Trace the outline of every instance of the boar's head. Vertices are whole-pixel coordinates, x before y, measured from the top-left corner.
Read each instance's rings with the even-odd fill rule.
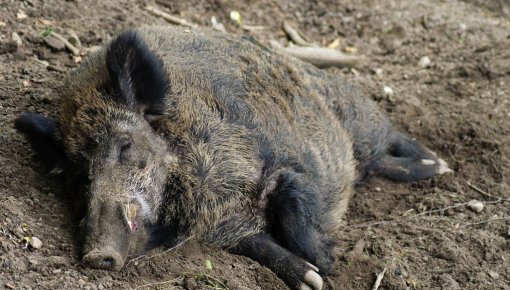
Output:
[[[148,242],[147,229],[158,222],[158,213],[161,206],[167,180],[167,168],[176,164],[176,157],[170,152],[168,143],[150,124],[165,113],[165,100],[169,84],[164,65],[158,58],[134,32],[126,32],[114,39],[70,76],[62,92],[62,107],[58,121],[36,114],[24,113],[16,120],[15,127],[25,135],[35,150],[50,168],[63,168],[67,171],[83,172],[86,177],[88,190],[84,197],[87,205],[87,212],[82,222],[83,236],[83,262],[89,266],[106,269],[121,269],[129,255],[133,255]]]

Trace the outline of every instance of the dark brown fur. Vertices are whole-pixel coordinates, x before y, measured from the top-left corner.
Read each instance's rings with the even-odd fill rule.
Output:
[[[305,284],[318,290],[323,283],[307,271],[314,268],[295,259],[294,254],[317,265],[321,271],[327,271],[332,261],[331,245],[328,236],[341,223],[355,183],[380,172],[390,178],[406,180],[426,178],[440,172],[436,168],[421,175],[424,165],[443,164],[430,152],[394,130],[372,102],[337,78],[300,61],[271,51],[254,40],[206,30],[190,30],[179,28],[148,27],[126,34],[108,43],[71,74],[60,90],[61,105],[58,121],[48,132],[57,131],[72,169],[84,173],[90,180],[89,208],[85,225],[88,237],[84,247],[85,261],[95,264],[103,248],[110,247],[119,231],[125,244],[113,247],[115,268],[121,267],[128,253],[135,254],[138,246],[155,234],[154,228],[161,228],[158,238],[176,243],[190,237],[252,257],[271,268],[291,286],[297,288]],[[163,70],[149,70],[151,78],[160,81],[145,87],[147,64]],[[290,268],[283,269],[271,259],[272,255],[281,255]],[[122,230],[133,225],[131,221],[139,221],[139,232]],[[133,204],[139,215],[132,220],[127,209]],[[17,127],[27,133],[26,126],[21,117]],[[104,260],[106,269],[110,267],[109,260]],[[166,93],[158,97],[159,90]],[[296,273],[301,266],[304,272]],[[106,233],[117,226],[113,233]]]

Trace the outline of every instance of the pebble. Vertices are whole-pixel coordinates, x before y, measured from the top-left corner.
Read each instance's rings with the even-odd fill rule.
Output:
[[[62,270],[60,269],[56,269],[51,272],[54,274],[58,274],[62,272]]]
[[[425,68],[430,67],[431,63],[431,61],[429,57],[425,56],[424,56],[420,58],[418,65],[423,68]]]
[[[488,275],[493,279],[495,280],[499,278],[499,274],[497,272],[493,271],[489,271]]]
[[[41,248],[42,244],[41,240],[39,238],[35,237],[31,237],[29,241],[29,244],[33,247],[31,248],[37,249]]]
[[[473,199],[474,200],[469,201],[467,205],[467,207],[471,210],[476,212],[479,213],[484,209],[484,204],[481,202],[477,200]]]
[[[385,95],[388,96],[393,96],[394,94],[394,92],[392,88],[388,86],[384,86],[383,90]]]
[[[11,37],[14,43],[16,43],[17,46],[21,46],[22,44],[22,40],[18,33],[14,32],[12,32]]]
[[[384,76],[383,75],[384,72],[382,68],[376,68],[378,69],[374,69],[376,70],[374,71],[376,75],[380,78]]]
[[[51,35],[48,36],[44,38],[44,42],[51,48],[55,50],[60,51],[65,49],[65,44],[60,40]]]

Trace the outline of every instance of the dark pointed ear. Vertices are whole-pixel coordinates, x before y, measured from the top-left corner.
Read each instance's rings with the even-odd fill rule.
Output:
[[[115,38],[110,44],[107,50],[106,57],[106,62],[110,77],[110,84],[114,92],[116,99],[132,108],[142,112],[147,116],[147,120],[152,120],[163,114],[165,110],[165,99],[167,91],[169,87],[169,82],[163,62],[152,52],[146,44],[135,31],[126,31]]]
[[[68,160],[65,154],[63,143],[59,131],[59,126],[58,122],[54,120],[35,113],[22,113],[15,121],[15,128],[20,132],[25,135],[30,144],[41,160],[46,170],[51,171],[51,173],[59,174],[65,170],[68,164]]]

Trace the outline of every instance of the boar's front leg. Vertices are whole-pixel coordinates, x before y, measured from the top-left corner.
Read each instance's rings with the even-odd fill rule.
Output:
[[[233,253],[246,256],[269,268],[292,289],[307,290],[321,290],[324,282],[318,273],[318,269],[314,266],[295,255],[276,243],[270,235],[266,234],[258,234],[242,239],[232,251]]]
[[[268,219],[269,231],[274,238],[283,246],[295,254],[318,267],[322,274],[326,274],[330,271],[334,263],[333,248],[333,241],[325,235],[321,225],[323,225],[324,207],[319,199],[320,193],[317,185],[305,173],[297,173],[291,170],[279,174],[277,183],[273,192],[268,196],[267,215]]]

